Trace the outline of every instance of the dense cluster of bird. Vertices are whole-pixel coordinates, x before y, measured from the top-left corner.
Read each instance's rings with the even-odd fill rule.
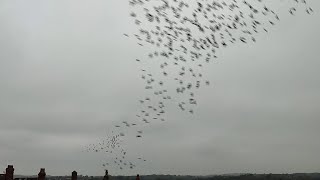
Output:
[[[122,139],[120,138],[124,136],[124,133],[119,133],[115,135],[113,131],[112,132],[113,135],[108,136],[104,138],[99,142],[97,143],[89,144],[85,149],[86,152],[93,152],[107,154],[107,158],[106,162],[103,162],[102,165],[104,168],[111,165],[115,166],[116,165],[121,170],[128,168],[126,169],[133,169],[139,165],[139,163],[144,162],[147,160],[142,157],[138,157],[134,159],[128,161],[127,152],[121,145]]]
[[[88,146],[87,150],[95,152],[105,152],[110,154],[119,153],[109,162],[102,165],[118,165],[120,169],[135,167],[135,163],[126,161],[126,152],[122,147],[120,139],[127,135],[125,128],[136,127],[135,135],[138,139],[143,137],[141,128],[145,125],[156,121],[161,122],[166,121],[166,105],[170,102],[176,103],[178,109],[194,115],[198,103],[196,95],[201,87],[210,85],[210,81],[206,79],[203,73],[203,68],[216,59],[218,48],[225,48],[233,44],[240,43],[255,43],[257,33],[267,33],[270,27],[274,26],[280,19],[279,15],[271,8],[267,5],[271,1],[257,0],[130,0],[129,4],[132,10],[129,14],[135,24],[137,32],[130,34],[124,34],[125,37],[136,39],[138,45],[144,47],[148,53],[144,58],[139,58],[135,59],[141,71],[141,78],[145,84],[144,88],[146,96],[139,100],[139,109],[134,120],[126,121],[120,123],[115,126],[117,134],[107,138],[100,143]],[[312,8],[308,7],[306,0],[288,0],[285,2],[271,2],[274,3],[288,3],[288,11],[291,15],[295,15],[297,11],[302,9],[309,14],[313,12]],[[148,64],[153,67],[147,68]]]

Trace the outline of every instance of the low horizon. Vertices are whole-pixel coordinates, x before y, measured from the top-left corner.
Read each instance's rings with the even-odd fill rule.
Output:
[[[163,176],[161,175],[170,176],[218,176],[241,175],[246,175],[250,174],[261,175],[266,175],[270,174],[275,175],[288,175],[293,174],[291,175],[298,174],[319,174],[320,176],[320,172],[303,172],[283,173],[267,173],[269,172],[261,173],[244,172],[232,173],[212,174],[201,175],[185,174],[158,174],[154,173],[148,174],[141,174],[139,173],[123,175],[119,174],[114,175],[109,172],[111,171],[108,171],[108,175],[111,176],[135,176],[138,174],[141,176]],[[71,171],[70,174],[60,175],[52,175],[47,173],[47,169],[42,167],[38,170],[45,169],[46,175],[47,176],[61,176],[66,177],[71,176],[72,172],[75,171],[77,172],[77,176],[86,177],[101,177],[105,176],[105,174],[106,168],[103,172],[104,174],[102,175],[96,175],[82,174],[80,173],[76,170]],[[14,177],[20,176],[25,177],[37,177],[40,171],[33,174],[18,174],[14,173]],[[16,170],[14,166],[15,165],[7,165],[9,166],[13,166],[14,170]],[[5,168],[3,172],[5,175]]]

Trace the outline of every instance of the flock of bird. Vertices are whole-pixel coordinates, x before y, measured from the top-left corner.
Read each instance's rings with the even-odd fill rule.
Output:
[[[179,110],[192,114],[195,114],[195,109],[198,104],[196,96],[201,87],[210,85],[210,81],[206,79],[203,73],[205,67],[217,58],[217,52],[219,48],[225,48],[237,43],[252,43],[256,42],[256,35],[260,33],[265,33],[280,20],[279,15],[271,8],[267,6],[270,1],[258,0],[130,0],[129,3],[132,11],[128,13],[133,20],[136,29],[136,33],[128,34],[124,34],[125,37],[135,39],[138,45],[143,47],[148,52],[144,58],[138,58],[134,59],[141,70],[140,76],[144,83],[144,87],[146,96],[138,100],[139,109],[134,120],[120,122],[113,127],[116,129],[110,136],[98,143],[89,145],[86,150],[89,152],[101,152],[106,153],[109,158],[107,162],[102,164],[103,167],[116,165],[122,170],[127,168],[132,169],[136,167],[137,162],[146,160],[142,158],[136,158],[131,161],[127,160],[127,153],[122,144],[123,140],[128,134],[127,128],[135,127],[135,138],[143,138],[143,133],[142,129],[144,125],[156,122],[163,122],[167,120],[166,113],[167,112],[166,105],[169,103],[175,103]],[[298,10],[303,10],[310,15],[314,10],[308,6],[306,0],[288,0],[284,2],[272,2],[275,3],[287,3],[288,11],[291,15],[295,15]]]
[[[89,152],[101,152],[105,153],[112,154],[114,155],[112,159],[108,159],[108,161],[103,163],[102,162],[102,167],[106,168],[108,166],[113,165],[117,165],[119,168],[121,170],[126,168],[133,169],[137,166],[138,162],[136,161],[138,161],[142,162],[147,161],[141,157],[139,157],[131,161],[127,159],[127,152],[121,145],[122,140],[118,137],[124,136],[124,133],[120,133],[118,134],[105,137],[107,138],[102,139],[99,143],[95,144],[91,144],[86,147],[86,151]]]

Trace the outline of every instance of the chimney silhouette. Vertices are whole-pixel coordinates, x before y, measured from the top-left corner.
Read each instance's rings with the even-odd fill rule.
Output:
[[[45,180],[46,177],[45,168],[41,168],[39,173],[38,174],[38,180]]]
[[[8,165],[8,167],[6,169],[5,180],[13,180],[14,172],[14,170],[13,165]]]
[[[72,176],[71,180],[77,180],[77,172],[75,171],[72,172]]]
[[[136,180],[140,180],[139,174],[137,174],[136,179]]]
[[[105,171],[105,175],[103,179],[104,180],[109,180],[108,170]]]

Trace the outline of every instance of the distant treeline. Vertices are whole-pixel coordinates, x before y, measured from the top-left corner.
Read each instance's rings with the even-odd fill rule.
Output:
[[[254,174],[232,175],[227,175],[205,176],[190,176],[168,175],[145,175],[147,176],[140,175],[140,179],[143,180],[320,180],[320,173],[307,174],[301,173],[299,174]],[[136,176],[109,176],[109,180],[135,180]],[[92,176],[78,176],[78,180],[100,180],[104,177]],[[48,179],[46,180],[70,180],[70,177],[66,176],[66,177],[59,176],[59,177],[50,176],[46,178]]]

